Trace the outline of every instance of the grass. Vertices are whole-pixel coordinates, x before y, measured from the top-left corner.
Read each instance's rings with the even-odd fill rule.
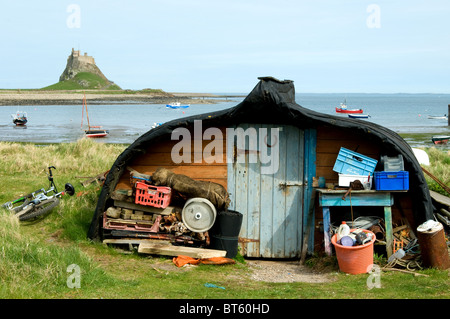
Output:
[[[75,77],[69,80],[65,80],[46,87],[42,88],[42,90],[69,90],[92,89],[115,90],[120,90],[120,87],[115,84],[112,84],[103,78],[96,74],[88,72],[80,72],[75,75]]]
[[[429,156],[430,160],[430,166],[424,166],[430,173],[436,177],[445,185],[450,186],[450,151],[444,151],[439,149],[435,147],[432,147],[425,150]],[[450,196],[450,193],[446,192],[438,183],[429,176],[425,174],[426,179],[430,189],[447,196]]]
[[[43,171],[49,165],[55,165],[55,183],[60,187],[68,181],[76,186],[76,195],[63,199],[60,205],[47,217],[36,222],[20,223],[4,210],[0,214],[0,298],[27,299],[73,298],[136,299],[321,299],[431,299],[450,299],[449,272],[430,269],[419,271],[430,277],[415,277],[409,274],[383,272],[380,278],[381,288],[368,289],[367,282],[369,275],[347,275],[339,272],[335,258],[328,259],[313,257],[306,260],[310,268],[325,268],[331,280],[327,283],[279,283],[261,282],[250,279],[251,270],[245,260],[241,258],[233,265],[203,265],[178,269],[172,262],[171,258],[143,255],[128,251],[124,253],[119,250],[90,242],[86,237],[100,189],[100,185],[92,184],[84,188],[79,184],[80,176],[94,176],[108,170],[116,158],[127,146],[101,143],[86,139],[82,139],[75,143],[48,145],[43,147],[30,144],[0,142],[0,203],[47,185],[46,176]],[[68,284],[75,273],[68,272],[68,267],[73,264],[78,265],[80,270],[80,288],[69,288]],[[205,287],[204,283],[212,283],[226,288],[225,290]],[[383,262],[382,258],[376,257],[377,262]]]

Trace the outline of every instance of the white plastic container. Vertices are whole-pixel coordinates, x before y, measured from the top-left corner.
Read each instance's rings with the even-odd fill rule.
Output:
[[[348,187],[350,186],[350,183],[356,180],[360,180],[362,184],[368,183],[369,184],[369,188],[367,189],[372,189],[372,187],[373,175],[368,176],[357,175],[353,175],[339,174],[339,183],[338,181],[339,186]]]
[[[342,237],[347,236],[350,234],[350,227],[345,223],[347,222],[343,221],[342,222],[337,231],[336,241],[339,243]]]

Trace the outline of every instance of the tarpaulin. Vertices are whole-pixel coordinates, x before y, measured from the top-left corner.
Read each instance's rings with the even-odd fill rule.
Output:
[[[234,264],[235,260],[229,258],[223,257],[200,258],[198,259],[187,256],[181,255],[173,258],[173,262],[177,267],[181,267],[187,264],[191,264],[195,265],[202,264],[211,264],[215,265],[230,264]]]

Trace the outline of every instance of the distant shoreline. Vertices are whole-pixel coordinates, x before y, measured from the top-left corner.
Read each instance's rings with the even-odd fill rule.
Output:
[[[225,101],[229,98],[228,96],[216,95],[208,93],[144,93],[140,91],[91,91],[85,91],[87,103],[93,105],[116,104],[168,104],[176,101],[185,104],[213,104]],[[0,106],[53,105],[81,105],[84,94],[80,91],[51,91],[29,90],[0,90]]]

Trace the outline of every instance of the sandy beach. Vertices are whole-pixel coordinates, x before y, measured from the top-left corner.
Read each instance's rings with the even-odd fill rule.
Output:
[[[177,101],[181,103],[209,104],[213,104],[221,101],[220,96],[207,93],[167,93],[163,92],[159,93],[149,92],[142,93],[142,91],[105,91],[101,92],[95,91],[85,91],[87,103],[92,105],[99,104],[165,104]],[[81,91],[49,91],[27,90],[0,90],[0,106],[11,105],[9,106],[20,105],[78,105],[82,103],[84,93]]]

